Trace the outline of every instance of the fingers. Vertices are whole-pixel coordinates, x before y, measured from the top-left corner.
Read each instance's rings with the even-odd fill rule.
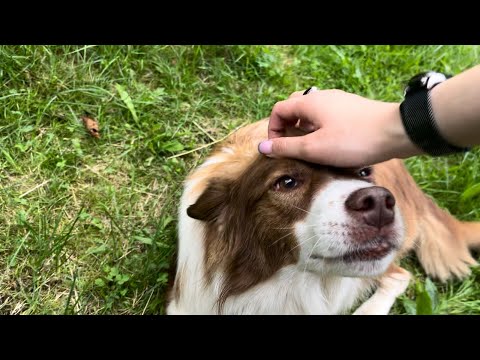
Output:
[[[275,138],[285,136],[287,127],[294,127],[297,123],[299,118],[305,120],[307,117],[304,110],[304,101],[305,97],[300,96],[294,97],[276,103],[272,110],[269,121],[268,134],[268,138]]]
[[[310,132],[316,130],[319,126],[315,127],[309,120],[309,117],[306,109],[308,104],[305,101],[305,97],[312,93],[320,91],[314,86],[304,91],[298,91],[291,94],[288,100],[277,102],[273,109],[270,117],[268,135],[269,138],[274,138],[288,135],[286,132],[287,128],[296,126],[305,132]]]

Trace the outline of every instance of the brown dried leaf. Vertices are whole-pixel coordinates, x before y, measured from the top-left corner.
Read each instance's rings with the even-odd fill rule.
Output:
[[[98,122],[94,119],[90,118],[86,116],[81,116],[82,120],[86,129],[89,133],[92,136],[96,138],[100,138],[99,127],[99,126]]]

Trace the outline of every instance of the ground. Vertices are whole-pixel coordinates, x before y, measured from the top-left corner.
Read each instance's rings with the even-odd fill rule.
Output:
[[[268,116],[274,103],[287,97],[291,92],[315,85],[320,88],[338,88],[379,100],[401,101],[405,82],[413,75],[429,69],[455,74],[478,62],[479,46],[1,46],[0,54],[0,214],[0,314],[163,314],[165,309],[164,298],[169,269],[176,244],[176,211],[183,178],[208,152],[212,144],[239,126]],[[453,214],[464,220],[480,220],[480,208],[476,196],[480,193],[479,150],[435,160],[422,157],[411,159],[406,163],[422,189]],[[393,313],[480,314],[480,271],[477,267],[466,280],[441,284],[426,278],[413,255],[402,264],[415,275],[415,280],[393,308]],[[100,138],[89,136],[80,119],[84,114],[99,120]]]

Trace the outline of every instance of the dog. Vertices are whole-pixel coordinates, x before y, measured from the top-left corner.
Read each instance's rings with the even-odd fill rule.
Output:
[[[480,246],[480,223],[460,221],[438,207],[415,183],[401,160],[395,159],[363,169],[342,169],[312,164],[298,160],[270,158],[258,153],[257,146],[267,136],[268,118],[239,129],[214,149],[213,153],[186,178],[179,208],[177,268],[174,283],[168,299],[167,314],[352,314],[388,314],[397,297],[407,289],[412,274],[398,265],[400,259],[413,249],[427,274],[443,281],[455,276],[461,278],[469,274],[471,266],[477,264],[468,249]]]

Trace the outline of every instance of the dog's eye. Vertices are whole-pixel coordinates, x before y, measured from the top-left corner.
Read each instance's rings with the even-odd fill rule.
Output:
[[[367,177],[371,175],[372,173],[372,168],[370,167],[367,167],[363,168],[358,171],[358,175],[361,177]]]
[[[289,176],[282,176],[275,182],[274,189],[277,190],[291,190],[297,187],[298,183],[297,180]]]

